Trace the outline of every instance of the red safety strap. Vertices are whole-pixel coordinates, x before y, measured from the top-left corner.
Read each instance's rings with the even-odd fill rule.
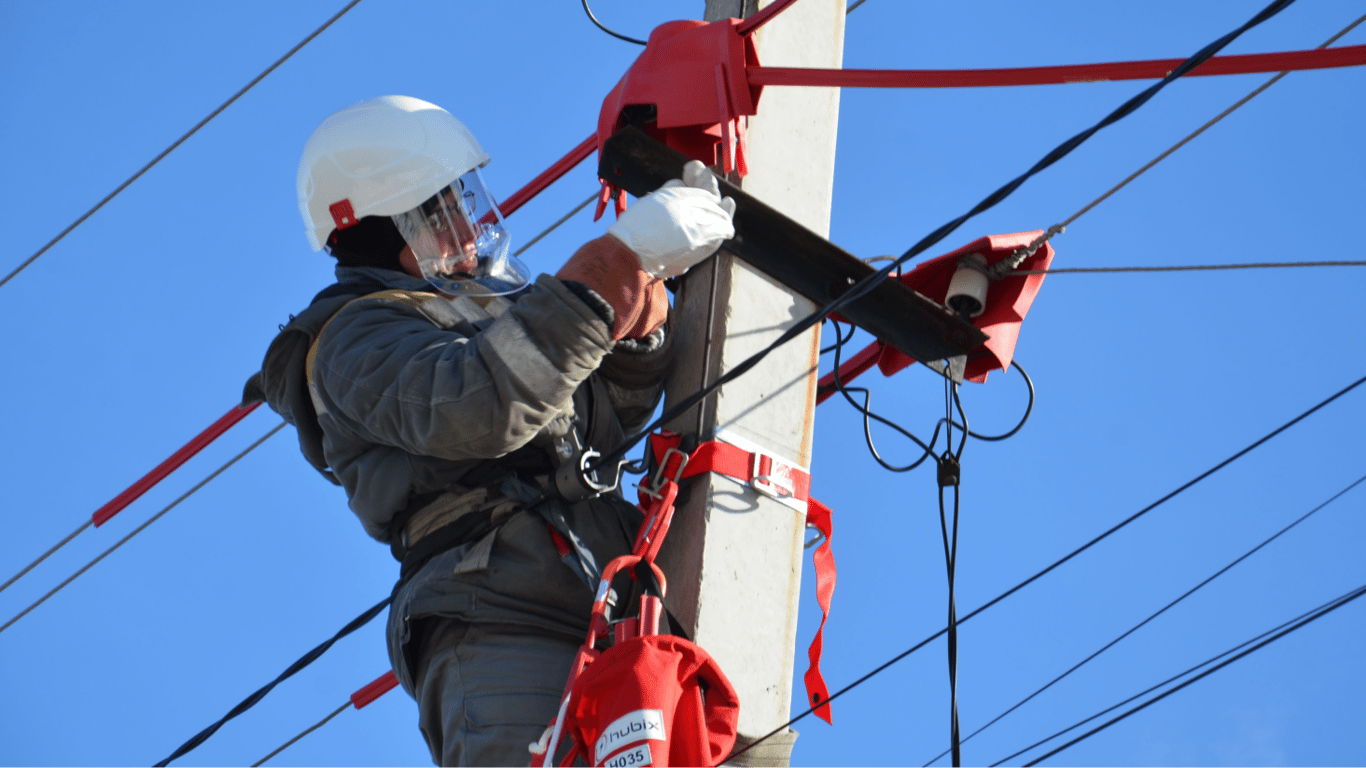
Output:
[[[899,88],[992,87],[1097,82],[1143,79],[1161,79],[1182,63],[1184,58],[1091,64],[971,70],[902,70],[834,69],[746,66],[746,75],[750,86],[805,86]],[[1357,66],[1366,64],[1366,44],[1336,48],[1213,57],[1185,75],[1189,77],[1278,72]]]
[[[718,441],[709,441],[698,446],[688,459],[678,479],[714,472],[748,483],[766,495],[787,496],[806,503],[806,522],[824,535],[824,540],[814,554],[817,599],[822,611],[821,624],[808,650],[810,665],[803,678],[807,691],[807,699],[818,716],[833,725],[831,709],[827,702],[829,695],[819,664],[822,652],[824,627],[827,622],[837,576],[835,561],[830,546],[832,516],[830,508],[809,497],[810,474],[766,454],[755,454],[733,445]],[[666,431],[649,437],[649,445],[657,464],[664,465],[665,473],[673,473],[672,463],[665,461],[670,449],[677,450],[682,436]]]

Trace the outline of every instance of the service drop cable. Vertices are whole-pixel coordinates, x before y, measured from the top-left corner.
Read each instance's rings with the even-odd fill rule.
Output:
[[[896,268],[942,240],[970,219],[1000,203],[1028,180],[1069,154],[1096,133],[1136,111],[1167,85],[1208,59],[1243,33],[1287,8],[1295,0],[1275,0],[1246,23],[1203,48],[1159,81],[1128,100],[1094,125],[1058,145],[1030,168],[986,197],[966,213],[932,231],[894,261],[861,279],[841,295],[790,327],[773,342],[720,376],[716,381],[682,400],[643,430],[627,438],[620,446],[604,455],[591,469],[595,471],[624,457],[626,453],[659,426],[680,416],[699,403],[721,386],[748,372],[773,351],[796,338],[829,315],[870,293]],[[783,4],[776,2],[757,15],[751,21]]]
[[[125,544],[135,536],[211,481],[283,428],[286,424],[283,421],[217,469],[168,505],[140,525],[124,537],[0,627],[2,632],[68,585],[103,559]]]
[[[197,747],[210,737],[227,722],[251,708],[263,698],[276,686],[316,660],[339,640],[362,627],[381,613],[391,603],[392,597],[387,597],[357,617],[336,633],[333,637],[314,648],[292,664],[274,680],[256,691],[237,705],[223,717],[190,739],[178,748],[169,756],[155,764],[156,768],[162,768]]]
[[[1354,593],[1366,588],[1366,585],[1324,603],[1222,652],[1200,662],[1146,689],[1100,711],[991,764],[991,768],[998,766],[1032,749],[1038,747],[1134,701],[1167,685],[1197,672],[1236,652],[1312,615],[1325,611],[1346,600],[1350,599]]]
[[[2,592],[42,562],[64,546],[85,530],[93,525],[93,520],[86,520],[83,524],[52,547],[0,586],[0,592]]]
[[[1080,736],[1023,765],[1033,766],[1045,759],[1057,754],[1113,725],[1118,722],[1173,694],[1297,630],[1366,594],[1366,584],[1333,601],[1328,607],[1320,610],[1266,639],[1171,689],[1133,708]]]
[[[347,703],[332,712],[320,721],[309,727],[255,763],[252,768],[260,766],[309,734],[318,729],[349,707],[353,707],[358,710],[363,708],[399,684],[397,677],[392,671],[388,671],[358,691],[352,694]]]
[[[336,709],[321,720],[292,738],[257,762],[252,764],[252,768],[264,765],[269,760],[306,736],[324,725],[352,706],[350,700]]]
[[[1064,564],[1121,529],[1217,472],[1341,397],[1366,382],[1366,375],[1325,399],[1146,507],[1133,514],[1051,564],[975,609],[958,621],[959,626],[992,607]],[[947,627],[924,639],[838,691],[830,695],[827,704],[947,633]],[[732,760],[753,746],[781,732],[813,712],[815,708],[810,708],[757,740],[743,749],[732,753],[726,760]]]
[[[1309,262],[1272,262],[1204,265],[1144,266],[1120,267],[1090,267],[1037,270],[1018,270],[1007,272],[1006,276],[1046,275],[1076,273],[1139,273],[1150,272],[1155,273],[1174,272],[1231,270],[1306,267],[1357,267],[1366,266],[1366,261],[1311,261]]]
[[[1222,575],[1243,561],[1342,496],[1366,480],[1364,475],[1258,544],[1156,611],[1053,679],[962,739],[963,743],[977,735],[1080,668]],[[929,766],[949,752],[945,750],[924,765]]]
[[[100,527],[162,480],[196,455],[205,447],[256,409],[260,403],[245,407],[235,406],[208,427],[141,478],[98,509],[88,521],[55,545],[2,585],[0,591],[4,590],[72,540],[90,526]]]
[[[563,224],[598,198],[599,193],[596,191],[587,198],[555,222],[535,236],[513,254],[514,257],[519,256]]]
[[[1059,233],[1082,216],[1211,127],[1216,124],[1290,73],[1291,70],[1284,70],[1274,76],[1157,156],[1110,189],[1086,205],[1059,224],[1050,227],[1046,235],[1031,245],[1031,249],[1035,249],[1055,234]],[[1316,50],[1321,50],[1335,42],[1366,20],[1365,14],[1350,23],[1319,46]],[[1115,271],[1139,271],[1130,268]],[[1164,271],[1156,268],[1149,271]]]
[[[95,205],[0,281],[0,288],[39,258],[43,254],[179,146],[301,49],[358,4],[361,0],[353,0],[231,97]]]

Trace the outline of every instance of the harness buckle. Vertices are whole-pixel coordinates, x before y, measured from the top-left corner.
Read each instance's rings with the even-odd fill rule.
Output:
[[[676,448],[667,449],[650,481],[649,488],[655,496],[666,480],[678,483],[681,479],[690,458],[688,454]],[[670,461],[673,456],[678,456],[679,462],[677,468],[670,477],[666,474]]]
[[[750,480],[748,484],[758,492],[779,501],[795,498],[796,492],[795,465],[771,454],[756,451],[751,454]]]

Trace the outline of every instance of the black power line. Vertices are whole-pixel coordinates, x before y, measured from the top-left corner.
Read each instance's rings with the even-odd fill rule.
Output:
[[[300,42],[187,132],[110,193],[1,280],[0,288],[8,282],[101,208],[233,103],[325,30],[361,1],[352,0],[346,6]]]
[[[392,597],[388,597],[383,600],[357,617],[336,633],[333,637],[314,648],[292,664],[274,680],[256,691],[237,705],[219,720],[191,738],[167,757],[155,764],[156,768],[163,768],[171,762],[194,749],[205,741],[227,722],[251,708],[267,695],[275,686],[287,679],[317,659],[339,640],[362,627],[382,612],[392,602]]]
[[[1004,600],[1154,509],[1210,476],[1362,384],[1366,382],[1364,376],[1279,427],[1146,507],[1140,510],[1036,573],[1017,584],[958,620],[960,625]],[[890,667],[948,632],[947,626],[919,642],[828,697],[822,704],[830,702]],[[815,708],[810,708],[727,758],[731,760],[757,744],[781,732],[813,712]]]
[[[1096,734],[1114,724],[1177,692],[1240,659],[1293,632],[1352,601],[1366,594],[1366,584],[1347,593],[1306,617],[1249,648],[1169,690],[1131,709],[1082,735],[1023,765],[1032,766]]]
[[[1092,715],[991,764],[993,768],[1104,715],[1214,663],[1307,617],[1330,608],[1336,604],[1352,597],[1353,593],[1366,588],[1364,586],[1333,599],[1280,624],[1275,627],[1199,663],[1113,705]]]
[[[961,741],[965,742],[974,737],[1106,651],[1133,633],[1187,598],[1316,513],[1366,480],[1364,475],[1244,553],[1103,646],[977,729]],[[942,758],[950,750],[945,750],[927,762],[927,766]]]

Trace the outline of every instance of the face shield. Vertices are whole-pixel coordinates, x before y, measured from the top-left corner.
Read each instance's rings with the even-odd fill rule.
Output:
[[[495,296],[515,292],[529,284],[529,276],[524,264],[509,255],[510,241],[496,204],[484,185],[477,168],[468,172],[416,208],[391,218],[413,252],[423,277],[445,294]]]

